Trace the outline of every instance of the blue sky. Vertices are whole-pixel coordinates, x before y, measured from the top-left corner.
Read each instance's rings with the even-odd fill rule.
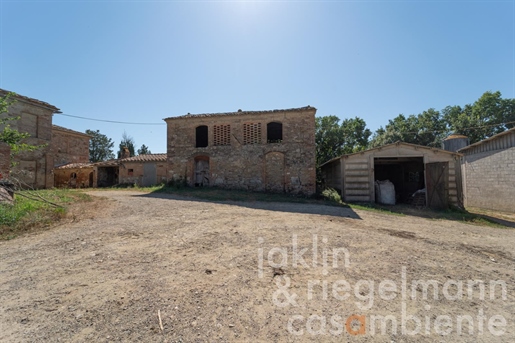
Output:
[[[511,1],[200,1],[17,1],[0,0],[0,87],[54,104],[65,114],[116,121],[162,123],[163,118],[191,113],[228,112],[239,110],[266,110],[310,106],[318,108],[317,116],[336,115],[341,118],[362,117],[373,131],[398,114],[417,114],[429,108],[440,110],[446,106],[472,103],[486,91],[500,91],[505,98],[515,98],[515,3]],[[53,123],[77,130],[98,129],[118,143],[124,131],[135,138],[137,147],[144,143],[154,152],[166,152],[166,126],[123,125],[95,122],[55,115]]]

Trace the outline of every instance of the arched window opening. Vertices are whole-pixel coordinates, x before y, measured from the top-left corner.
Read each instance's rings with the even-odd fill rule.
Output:
[[[207,147],[208,145],[208,127],[204,125],[196,127],[196,146],[197,148],[202,147]]]
[[[267,142],[270,143],[281,143],[283,139],[282,128],[282,123],[276,122],[271,122],[267,124]]]
[[[75,180],[77,177],[77,175],[75,172],[71,173],[70,178],[70,179]]]

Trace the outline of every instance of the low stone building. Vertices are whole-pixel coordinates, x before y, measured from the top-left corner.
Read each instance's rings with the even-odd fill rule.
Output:
[[[168,179],[177,182],[184,182],[193,186],[217,186],[227,188],[276,192],[286,192],[298,194],[311,194],[315,192],[316,181],[315,168],[315,108],[309,106],[300,108],[265,111],[242,111],[223,113],[201,114],[166,118],[167,128],[167,139]]]
[[[73,188],[100,187],[109,187],[124,184],[136,185],[142,187],[146,187],[167,182],[167,171],[166,154],[146,154],[130,157],[126,157],[119,159],[115,159],[93,163],[72,163],[57,167],[54,171],[56,187]]]
[[[89,144],[90,136],[84,133],[65,128],[57,125],[52,125],[52,129],[51,152],[53,156],[54,166],[59,166],[71,163],[85,163],[89,162]]]
[[[63,188],[81,188],[94,187],[95,183],[95,167],[90,163],[70,163],[65,165],[54,167],[54,187]]]
[[[54,165],[54,187],[78,188],[93,187],[94,181],[94,169],[89,162],[89,144],[90,136],[84,133],[65,128],[57,125],[52,125],[52,134],[51,153],[53,157]]]
[[[167,162],[166,154],[162,153],[163,154],[145,154],[126,158],[119,160],[119,171],[118,173],[119,183],[124,184],[134,184],[142,187],[146,187],[167,182]]]
[[[461,149],[457,152],[463,154],[462,161],[462,169],[465,198],[465,207],[472,207],[495,210],[505,211],[515,213],[515,128],[506,131]]]
[[[27,133],[31,136],[23,141],[29,145],[42,146],[38,149],[30,152],[21,152],[14,157],[15,167],[13,168],[10,176],[18,185],[23,187],[44,188],[52,188],[54,183],[52,172],[54,165],[53,157],[51,152],[52,132],[52,115],[59,112],[58,108],[45,102],[35,99],[19,95],[15,95],[12,99],[16,102],[8,108],[8,113],[0,115],[11,117],[20,117],[20,120],[15,120],[10,122],[11,127],[21,132]],[[0,89],[0,96],[5,96],[10,92]]]

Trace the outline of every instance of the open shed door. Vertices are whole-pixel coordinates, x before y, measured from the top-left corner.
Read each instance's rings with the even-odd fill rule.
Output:
[[[436,162],[434,163],[427,163],[425,168],[426,170],[426,180],[427,202],[427,206],[434,209],[447,209],[449,205],[448,203],[449,163],[447,162]]]

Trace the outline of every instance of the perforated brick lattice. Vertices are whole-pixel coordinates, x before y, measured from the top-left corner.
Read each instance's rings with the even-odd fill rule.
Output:
[[[214,137],[214,145],[219,146],[230,145],[231,141],[230,137],[231,131],[230,125],[226,124],[228,125],[214,125],[213,129]]]
[[[243,144],[247,145],[248,144],[260,144],[261,142],[261,123],[245,123],[247,124],[243,124]]]

